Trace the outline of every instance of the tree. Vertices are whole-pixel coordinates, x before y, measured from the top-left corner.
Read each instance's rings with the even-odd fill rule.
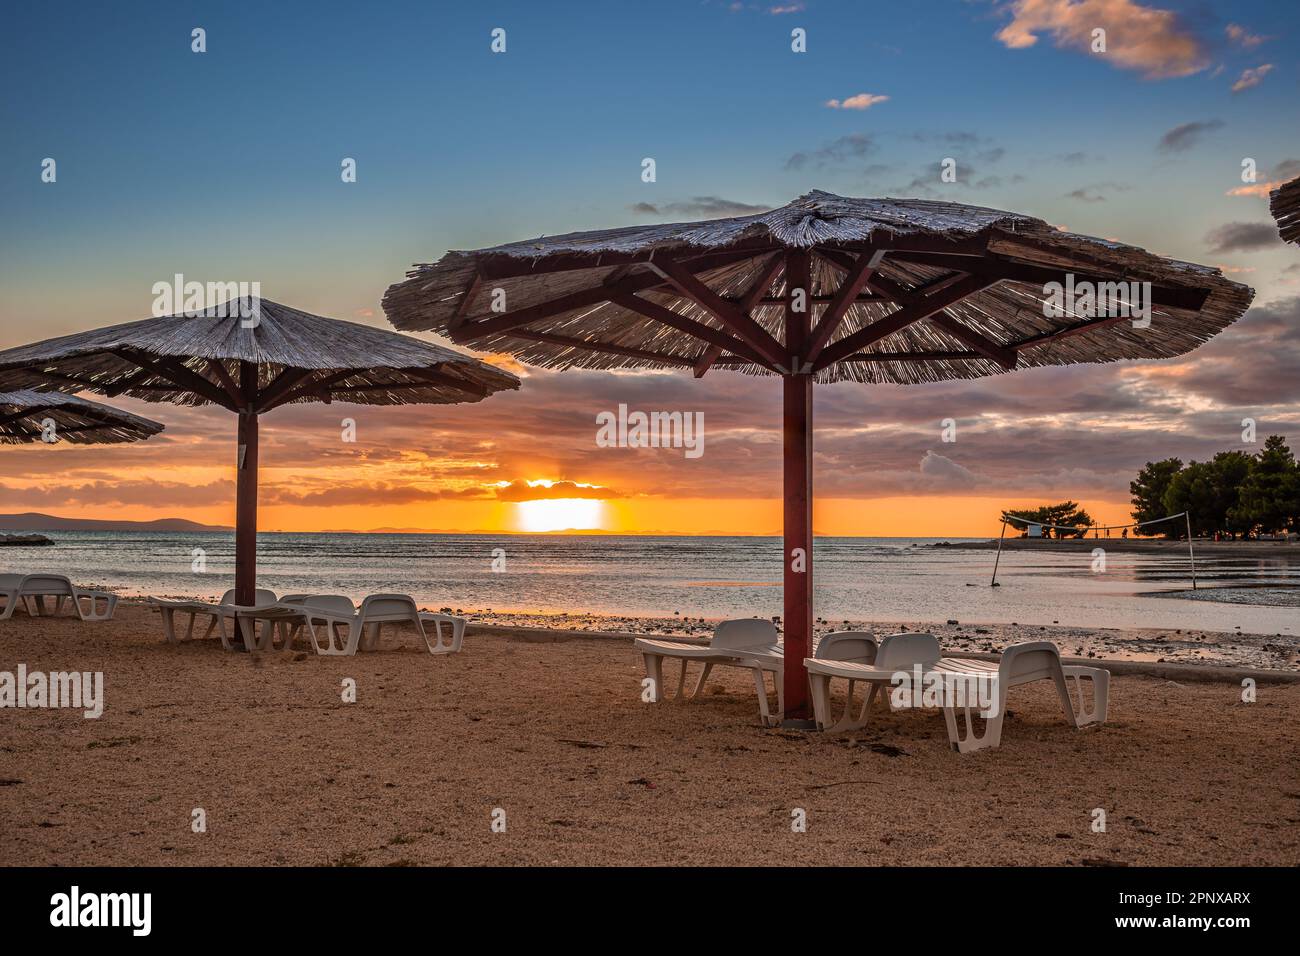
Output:
[[[1148,462],[1130,484],[1130,491],[1134,508],[1131,514],[1135,522],[1153,521],[1169,514],[1165,507],[1163,499],[1173,479],[1184,466],[1179,458],[1169,458],[1156,462]],[[1173,522],[1167,522],[1144,529],[1138,529],[1140,533],[1151,534],[1163,533],[1170,538],[1177,537],[1181,529]]]
[[[1029,524],[1057,525],[1075,527],[1077,531],[1069,532],[1055,529],[1055,536],[1059,538],[1065,537],[1067,533],[1077,537],[1082,537],[1093,523],[1093,519],[1076,502],[1069,501],[1054,505],[1048,505],[1002,512],[1002,519],[1011,523],[1013,527],[1022,528]],[[1044,528],[1045,534],[1050,537],[1054,529]]]
[[[1249,475],[1253,464],[1252,456],[1242,452],[1220,452],[1208,462],[1191,462],[1172,478],[1162,500],[1166,514],[1188,511],[1193,536],[1208,536],[1218,531],[1242,532],[1250,527],[1242,521],[1237,508],[1240,487]]]
[[[1297,525],[1300,514],[1300,469],[1283,436],[1273,435],[1267,438],[1264,448],[1252,460],[1249,474],[1241,484],[1237,503],[1230,516],[1243,530],[1273,533]]]

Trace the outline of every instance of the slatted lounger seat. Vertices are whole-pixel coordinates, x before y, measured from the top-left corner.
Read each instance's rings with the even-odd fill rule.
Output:
[[[1107,716],[1109,672],[1101,668],[1061,664],[1058,648],[1049,642],[1032,642],[1008,647],[997,662],[941,657],[938,642],[931,634],[899,634],[884,638],[873,664],[866,664],[809,658],[804,661],[809,673],[817,726],[837,732],[858,729],[866,725],[868,709],[878,692],[883,691],[887,702],[897,673],[940,674],[952,685],[981,678],[992,683],[997,703],[980,736],[975,731],[971,703],[948,702],[943,706],[951,747],[962,754],[999,745],[1009,688],[1047,678],[1055,683],[1068,721],[1075,727],[1104,722]],[[849,697],[841,720],[832,723],[829,687],[832,677],[850,680]],[[853,683],[866,683],[872,687],[856,719],[850,719]],[[1072,702],[1067,681],[1074,678],[1078,705]],[[1087,703],[1084,680],[1092,684],[1092,706]],[[964,712],[964,734],[957,720],[958,708]]]

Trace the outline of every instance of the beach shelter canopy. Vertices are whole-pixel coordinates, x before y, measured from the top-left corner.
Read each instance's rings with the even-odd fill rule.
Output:
[[[256,519],[259,416],[286,404],[338,401],[374,405],[474,403],[497,391],[518,388],[520,382],[513,375],[450,349],[384,330],[310,314],[266,299],[231,301],[196,313],[153,318],[61,337],[0,352],[0,388],[35,387],[68,391],[89,391],[192,406],[215,404],[238,414],[236,557],[236,603],[251,604],[256,584]]]
[[[847,198],[815,190],[771,212],[713,221],[640,226],[546,237],[468,252],[451,251],[436,263],[417,265],[384,296],[384,310],[397,329],[434,330],[474,347],[512,354],[527,363],[548,368],[683,368],[699,377],[715,366],[784,378],[785,696],[788,717],[807,717],[807,686],[803,665],[812,632],[811,423],[813,382],[921,383],[1002,373],[1017,368],[1175,356],[1193,349],[1242,316],[1253,290],[1225,279],[1217,269],[1169,259],[1117,242],[1064,232],[1035,217],[948,202]],[[1150,325],[1121,314],[1091,314],[1063,291],[1065,310],[1056,317],[1044,305],[1052,282],[1070,290],[1102,282],[1150,282]],[[1126,285],[1118,300],[1138,307]]]
[[[1270,192],[1270,210],[1278,225],[1281,238],[1285,241],[1300,244],[1300,176]]]
[[[47,434],[57,441],[66,441],[76,444],[105,444],[131,442],[148,438],[164,430],[162,424],[102,404],[57,392],[46,392],[25,389],[0,393],[0,444],[18,444],[48,441]],[[52,433],[46,430],[46,421],[54,423]]]

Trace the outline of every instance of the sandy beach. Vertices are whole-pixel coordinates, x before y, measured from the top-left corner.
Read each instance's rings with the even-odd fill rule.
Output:
[[[719,672],[699,702],[650,706],[639,701],[640,661],[627,639],[518,630],[471,634],[461,654],[432,659],[413,634],[394,631],[377,653],[331,660],[304,653],[249,656],[223,652],[216,640],[166,647],[156,618],[142,606],[123,604],[113,622],[89,627],[71,619],[17,619],[0,625],[0,669],[104,671],[106,706],[98,721],[67,710],[0,711],[0,864],[212,865],[689,864],[1300,865],[1300,749],[1292,732],[1300,715],[1300,683],[1260,683],[1257,703],[1243,704],[1239,684],[1115,674],[1109,723],[1078,732],[1065,725],[1049,687],[1037,684],[1014,690],[1001,749],[963,757],[950,750],[937,712],[880,713],[871,728],[849,736],[761,729],[748,674]],[[1043,637],[1036,629],[968,637],[993,643]],[[357,703],[340,700],[344,678],[357,680]],[[807,832],[790,831],[794,809],[807,811]],[[195,808],[206,812],[207,833],[190,829]],[[1106,833],[1092,832],[1095,807],[1106,811]],[[495,808],[505,810],[506,833],[490,829]]]

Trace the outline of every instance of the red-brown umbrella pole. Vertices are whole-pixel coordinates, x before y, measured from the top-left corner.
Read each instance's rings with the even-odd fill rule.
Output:
[[[242,605],[253,605],[257,583],[256,569],[258,472],[258,416],[256,407],[257,383],[257,367],[252,363],[240,362],[240,390],[246,402],[238,413],[238,445],[236,499],[235,590],[235,603]]]
[[[811,652],[813,613],[812,584],[812,490],[813,378],[808,369],[792,368],[793,374],[783,375],[784,621],[784,710],[786,720],[805,720],[810,718],[807,679],[803,661]],[[791,364],[802,363],[811,327],[810,263],[807,251],[793,250],[786,253],[787,300],[786,311],[786,344]],[[792,291],[803,290],[804,298],[801,310]]]
[[[783,480],[784,512],[784,700],[786,720],[809,719],[807,679],[803,661],[810,653],[813,621],[812,574],[812,452],[813,384],[811,375],[784,375]]]

